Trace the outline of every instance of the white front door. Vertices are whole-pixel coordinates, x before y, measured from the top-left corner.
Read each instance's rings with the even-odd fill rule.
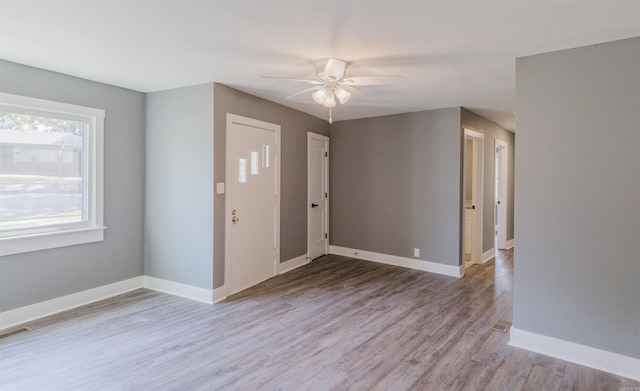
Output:
[[[308,215],[308,246],[307,257],[311,260],[326,254],[328,246],[328,156],[329,138],[324,136],[309,132],[308,135],[308,203],[307,207]]]
[[[276,265],[279,259],[279,156],[277,152],[280,136],[280,126],[227,113],[226,146],[225,250],[225,283],[229,295],[250,287],[275,275]]]

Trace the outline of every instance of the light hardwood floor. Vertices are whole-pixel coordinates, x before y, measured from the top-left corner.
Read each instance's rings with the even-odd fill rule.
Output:
[[[468,268],[466,277],[459,279],[336,256],[326,256],[294,271],[276,277],[212,306],[143,289],[27,324],[30,331],[0,339],[0,390],[384,390],[595,390],[640,391],[640,383],[516,348],[507,346],[508,334],[490,330],[493,322],[499,319],[511,321],[513,253],[507,250],[489,263]]]

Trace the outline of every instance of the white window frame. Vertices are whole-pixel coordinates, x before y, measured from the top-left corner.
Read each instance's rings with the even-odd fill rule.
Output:
[[[104,241],[103,210],[103,183],[104,179],[103,170],[104,126],[105,110],[4,93],[0,93],[0,107],[4,110],[18,109],[29,114],[31,110],[34,114],[51,113],[53,117],[62,115],[81,118],[90,124],[86,137],[85,146],[88,160],[86,173],[87,185],[84,190],[87,194],[87,220],[77,223],[57,225],[33,229],[17,229],[13,231],[4,231],[0,237],[0,256],[30,252],[80,244]]]

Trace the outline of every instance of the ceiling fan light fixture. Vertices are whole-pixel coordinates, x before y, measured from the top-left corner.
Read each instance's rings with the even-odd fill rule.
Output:
[[[321,88],[313,93],[312,96],[313,100],[318,104],[324,104],[325,100],[329,94],[328,95],[328,91],[324,88]]]
[[[352,93],[348,91],[342,87],[338,87],[335,91],[335,95],[338,99],[341,104],[345,104],[350,98]]]
[[[335,107],[336,105],[335,95],[332,93],[331,93],[324,99],[323,106],[330,108]]]
[[[389,84],[393,83],[399,80],[407,79],[401,75],[382,75],[354,76],[346,77],[345,73],[350,63],[336,58],[326,58],[314,61],[313,65],[316,71],[316,77],[312,79],[288,78],[272,76],[262,76],[262,77],[300,82],[304,82],[313,86],[286,97],[289,99],[299,95],[311,92],[313,101],[317,104],[329,108],[329,123],[332,123],[332,109],[338,102],[344,105],[349,101],[352,95],[364,96],[356,87]]]

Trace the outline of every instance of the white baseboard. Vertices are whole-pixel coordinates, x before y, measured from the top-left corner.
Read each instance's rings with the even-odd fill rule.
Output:
[[[102,286],[34,304],[18,308],[0,313],[0,330],[6,329],[24,323],[47,316],[105,299],[131,291],[143,287],[143,277],[139,276],[133,278]]]
[[[330,254],[345,256],[370,261],[403,267],[440,274],[460,278],[464,273],[464,265],[457,266],[447,265],[429,261],[402,257],[391,255],[337,246],[330,246],[329,250]]]
[[[307,258],[306,254],[303,255],[284,262],[280,263],[276,265],[276,273],[277,275],[285,273],[297,268],[305,265],[310,262]],[[222,286],[213,290],[213,303],[219,302],[225,299],[228,295],[227,291],[226,286]]]
[[[640,359],[626,356],[554,338],[522,330],[512,327],[510,333],[510,338],[509,345],[564,360],[635,380],[640,382]]]
[[[221,287],[213,289],[213,303],[215,303],[219,302],[223,300],[228,296],[227,293],[226,286],[224,285]]]
[[[300,256],[278,264],[276,270],[276,274],[281,274],[285,273],[294,269],[306,265],[311,261],[307,258],[307,254],[305,254]]]
[[[140,288],[144,288],[190,299],[209,304],[222,300],[227,296],[224,287],[212,290],[147,276],[140,276],[57,298],[7,311],[0,313],[0,331],[34,320],[102,300]]]
[[[487,262],[495,257],[495,250],[496,249],[492,248],[491,249],[482,254],[480,262],[482,263],[486,263]]]
[[[506,242],[506,249],[509,250],[513,248],[514,246],[514,238],[511,239]]]
[[[208,304],[213,304],[213,290],[184,284],[148,276],[143,276],[143,286],[148,289],[194,300]]]

